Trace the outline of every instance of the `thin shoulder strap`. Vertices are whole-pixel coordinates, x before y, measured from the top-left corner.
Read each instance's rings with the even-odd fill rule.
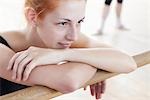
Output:
[[[10,46],[5,39],[1,36],[0,37],[0,43],[1,43],[5,45],[10,48],[12,48]]]

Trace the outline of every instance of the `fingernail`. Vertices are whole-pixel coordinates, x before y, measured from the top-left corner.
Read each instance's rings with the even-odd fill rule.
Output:
[[[100,99],[101,98],[101,94],[97,93],[96,94],[96,99]]]

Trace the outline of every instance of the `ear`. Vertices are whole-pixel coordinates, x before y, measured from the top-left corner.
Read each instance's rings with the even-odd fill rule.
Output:
[[[25,16],[27,20],[31,25],[35,27],[37,23],[37,15],[36,11],[32,8],[31,7],[27,7],[25,10]]]

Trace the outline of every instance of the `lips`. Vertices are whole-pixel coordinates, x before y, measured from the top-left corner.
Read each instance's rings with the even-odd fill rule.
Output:
[[[63,48],[67,48],[71,46],[71,43],[63,43],[59,42],[58,44]]]

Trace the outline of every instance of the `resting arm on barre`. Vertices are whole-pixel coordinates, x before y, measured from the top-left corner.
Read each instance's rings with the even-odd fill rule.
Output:
[[[10,81],[21,84],[30,86],[37,85],[41,85],[46,86],[53,89],[57,90],[63,93],[66,93],[71,92],[79,88],[89,80],[90,80],[95,73],[96,71],[97,70],[89,65],[81,63],[76,63],[70,62],[65,64],[59,65],[47,65],[39,66],[34,69],[30,75],[29,79],[26,81],[21,81],[13,80],[12,77],[12,71],[10,71],[6,70],[6,68],[10,59],[15,53],[11,50],[5,46],[1,44],[0,45],[0,55],[4,58],[0,60],[0,77],[1,77]]]
[[[136,63],[133,58],[125,53],[118,50],[109,45],[102,43],[93,39],[91,39],[91,38],[81,34],[83,36],[80,36],[81,38],[80,37],[77,44],[76,42],[72,45],[77,48],[73,49],[68,49],[68,51],[66,50],[67,57],[66,60],[79,62],[86,63],[99,69],[102,69],[106,71],[113,72],[117,72],[121,73],[128,72],[135,70],[137,67]],[[77,46],[75,45],[80,44]],[[84,44],[84,49],[83,47]]]
[[[12,72],[10,71],[6,71],[6,66],[8,66],[8,63],[11,58],[15,53],[9,49],[4,46],[2,46],[1,52],[0,50],[2,56],[5,56],[5,59],[1,60],[0,65],[1,63],[0,67],[2,67],[1,70],[1,77],[14,82],[27,85],[42,85],[47,86],[51,88],[55,89],[63,93],[65,93],[76,90],[77,89],[87,82],[95,73],[96,72],[96,68],[92,67],[92,63],[89,63],[85,59],[85,63],[83,60],[83,63],[79,61],[79,64],[78,61],[66,63],[67,64],[57,65],[41,65],[37,67],[32,71],[30,76],[28,80],[24,82],[15,80],[12,80],[11,75],[12,77]],[[100,64],[99,62],[95,67]],[[86,44],[85,47],[89,45]],[[107,47],[103,46],[101,47],[105,47],[105,48]],[[110,65],[111,67],[111,63],[109,63]],[[113,58],[109,59],[112,60],[112,59]],[[90,42],[85,42],[88,43]],[[89,51],[92,52],[94,51]],[[128,59],[123,59],[126,60]],[[87,63],[88,63],[88,64],[84,64]],[[72,60],[71,58],[70,60]],[[96,55],[96,52],[95,53]],[[96,60],[96,57],[95,58]],[[61,73],[58,73],[59,72]]]
[[[137,67],[135,62],[132,57],[131,57],[124,53],[119,51],[112,48],[92,48],[88,49],[84,48],[86,49],[69,49],[65,51],[66,55],[66,59],[64,60],[75,62],[79,62],[88,64],[97,68],[100,69],[111,72],[117,72],[119,73],[130,72],[136,69]]]
[[[8,69],[12,69],[14,73],[13,72],[13,77],[15,80],[17,76],[19,76],[18,79],[21,80],[22,73],[23,75],[23,80],[27,80],[31,72],[36,66],[52,64],[57,64],[64,61],[74,62],[87,64],[92,66],[98,69],[107,70],[105,71],[121,73],[130,72],[136,69],[136,64],[132,57],[120,51],[113,48],[108,47],[100,43],[96,45],[96,42],[91,43],[95,40],[92,40],[87,38],[84,40],[83,38],[82,41],[78,40],[77,46],[80,47],[81,48],[75,48],[76,46],[72,46],[71,48],[65,49],[55,49],[45,48],[33,47],[29,47],[27,50],[19,52],[13,56],[11,60],[9,62]],[[88,42],[84,43],[82,43],[86,41]],[[93,44],[93,49],[92,47]]]

